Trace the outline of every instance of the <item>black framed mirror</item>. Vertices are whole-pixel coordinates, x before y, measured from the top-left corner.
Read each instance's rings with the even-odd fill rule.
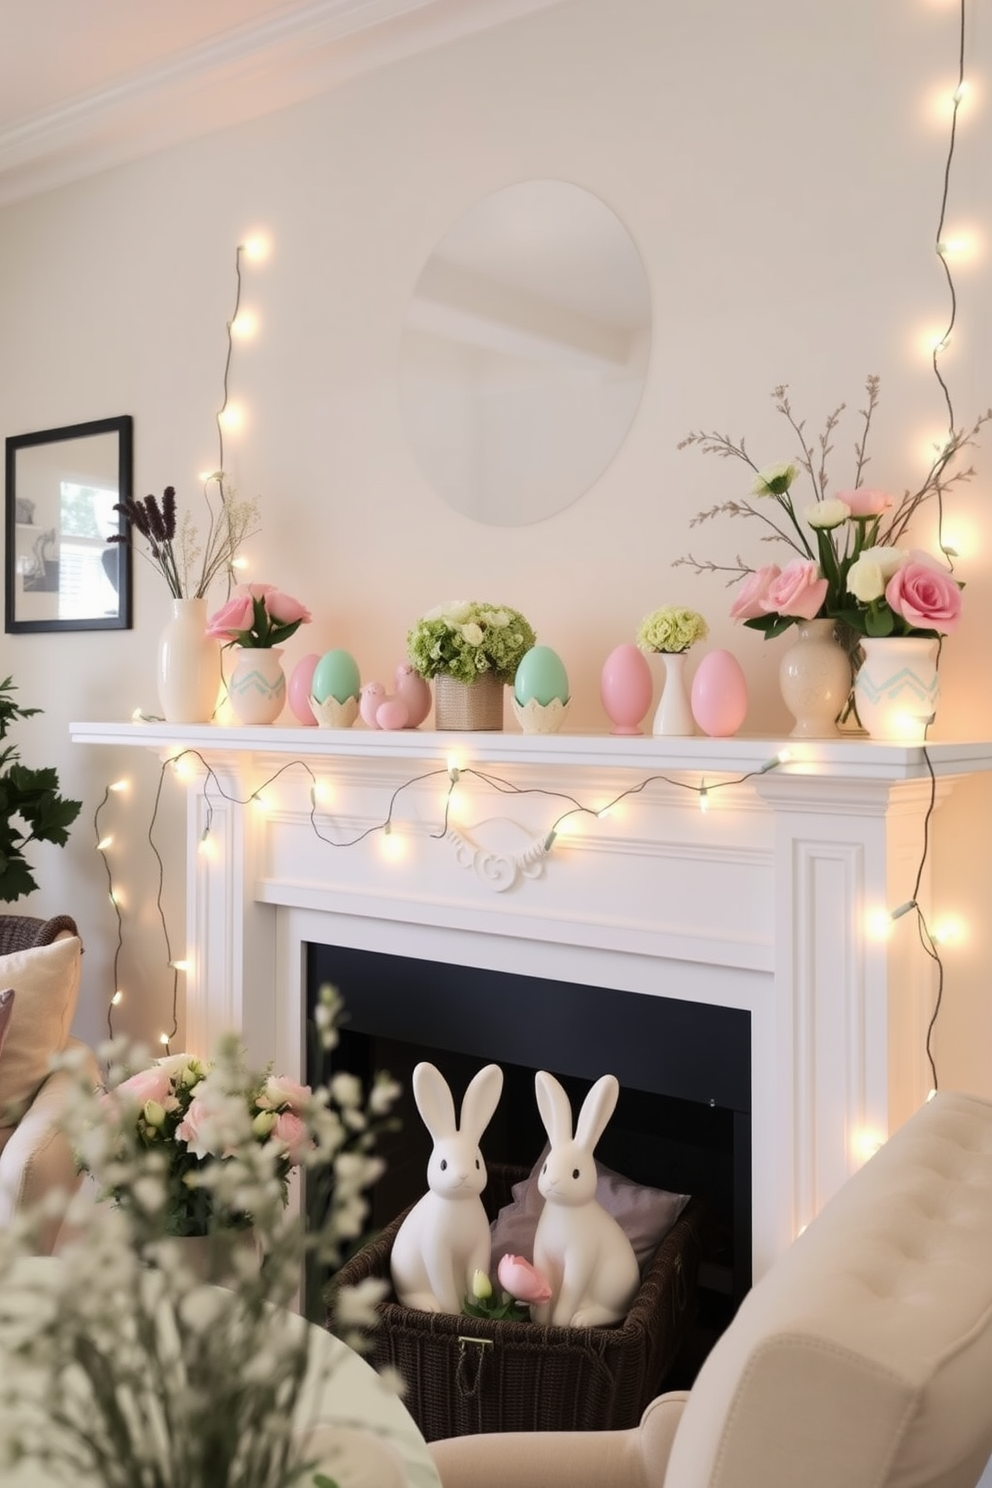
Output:
[[[6,513],[5,628],[7,633],[131,628],[132,621],[132,565],[130,544],[108,542],[112,534],[127,534],[126,519],[113,507],[132,493],[133,419],[126,415],[6,438]]]

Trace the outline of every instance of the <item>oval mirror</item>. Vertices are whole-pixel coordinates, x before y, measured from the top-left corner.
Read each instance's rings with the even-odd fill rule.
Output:
[[[646,273],[634,241],[613,211],[588,191],[563,181],[535,180],[506,187],[471,208],[442,239],[418,278],[403,326],[400,360],[401,403],[417,462],[439,495],[461,513],[488,524],[519,525],[541,521],[571,504],[600,477],[626,437],[642,394],[650,350],[650,302]]]

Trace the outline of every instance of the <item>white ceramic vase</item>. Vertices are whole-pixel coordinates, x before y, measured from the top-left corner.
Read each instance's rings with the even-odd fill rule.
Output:
[[[863,660],[855,678],[855,699],[859,720],[871,739],[907,743],[923,742],[936,711],[939,689],[937,667],[938,641],[923,637],[865,638],[861,642]]]
[[[654,716],[652,732],[656,736],[692,736],[695,732],[695,722],[692,712],[686,676],[687,664],[687,652],[674,653],[660,653],[664,665],[665,675],[661,697]]]
[[[206,637],[207,607],[205,598],[177,599],[172,600],[172,615],[158,639],[157,680],[159,701],[164,719],[171,723],[210,723],[214,713],[221,679],[219,642]]]
[[[851,692],[852,672],[849,657],[836,637],[834,621],[830,619],[816,619],[809,621],[799,621],[796,626],[797,638],[781,657],[779,677],[782,697],[796,724],[791,732],[793,737],[828,738],[839,735],[837,720],[845,706]]]
[[[279,717],[285,703],[287,693],[281,648],[242,647],[237,649],[237,659],[228,684],[228,693],[231,706],[239,721],[247,725],[272,723]]]

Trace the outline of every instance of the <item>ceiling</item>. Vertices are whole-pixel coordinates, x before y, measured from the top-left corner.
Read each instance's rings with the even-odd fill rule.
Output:
[[[323,91],[361,71],[565,0],[0,0],[0,206],[205,132],[267,112]]]

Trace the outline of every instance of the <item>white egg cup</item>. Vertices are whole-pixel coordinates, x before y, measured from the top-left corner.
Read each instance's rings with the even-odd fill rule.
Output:
[[[309,699],[311,708],[319,726],[342,729],[351,727],[359,715],[359,699],[355,695],[339,703],[332,695],[320,703],[311,695]]]
[[[514,715],[523,732],[533,734],[548,734],[558,732],[563,724],[570,705],[570,699],[563,701],[554,697],[548,705],[541,705],[536,698],[531,698],[524,704],[520,704],[511,692],[511,704]]]

